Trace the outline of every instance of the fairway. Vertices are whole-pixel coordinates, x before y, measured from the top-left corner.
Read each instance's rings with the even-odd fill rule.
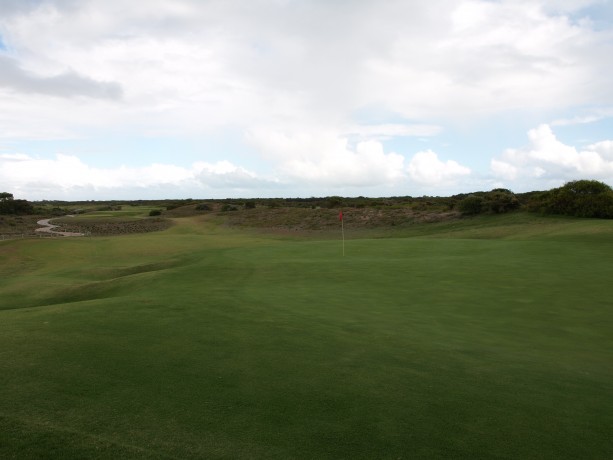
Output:
[[[518,223],[507,217],[490,217],[438,227],[425,225],[410,235],[385,238],[348,238],[343,258],[340,239],[284,238],[229,229],[200,217],[176,219],[176,225],[167,231],[125,236],[0,242],[0,458],[273,458],[278,459],[397,458],[613,459],[613,262],[613,221],[550,218]]]

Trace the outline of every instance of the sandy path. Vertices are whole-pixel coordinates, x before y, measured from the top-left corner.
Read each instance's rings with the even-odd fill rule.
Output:
[[[60,235],[65,236],[84,236],[84,233],[70,232],[64,232],[52,230],[55,228],[60,227],[49,222],[53,219],[43,219],[36,222],[42,227],[35,230],[38,232],[51,233]]]

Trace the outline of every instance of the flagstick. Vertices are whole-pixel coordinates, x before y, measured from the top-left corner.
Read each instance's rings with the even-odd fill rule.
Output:
[[[342,252],[343,258],[345,255],[345,246],[344,229],[344,222],[342,218],[341,217],[342,235]]]

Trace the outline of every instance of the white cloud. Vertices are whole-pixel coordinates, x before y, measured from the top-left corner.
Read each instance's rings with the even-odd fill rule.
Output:
[[[476,113],[488,114],[510,109],[567,107],[576,104],[600,104],[613,97],[605,76],[610,68],[605,51],[611,51],[610,35],[593,32],[588,23],[576,22],[566,15],[548,13],[543,2],[500,1],[472,1],[447,4],[450,15],[441,14],[424,23],[425,27],[417,29],[422,36],[400,35],[396,41],[391,43],[388,52],[372,57],[368,62],[370,76],[377,76],[372,82],[380,81],[375,97],[409,117],[429,115],[440,116],[450,115],[465,116]]]
[[[499,160],[495,158],[491,160],[490,167],[492,172],[495,177],[502,179],[511,181],[516,179],[520,170],[515,166],[509,162]]]
[[[369,187],[396,184],[404,178],[403,164],[404,157],[394,152],[385,153],[382,144],[376,140],[360,141],[353,148],[346,137],[339,137],[332,132],[320,131],[286,133],[265,129],[252,130],[248,137],[251,143],[262,153],[263,157],[273,162],[280,176],[294,181],[331,186]]]
[[[431,190],[435,187],[449,187],[470,178],[471,170],[453,161],[442,162],[433,151],[415,153],[407,166],[403,155],[385,152],[381,143],[373,140],[359,142],[352,148],[346,139],[303,134],[293,136],[262,131],[251,135],[252,142],[263,147],[276,172],[267,177],[225,160],[214,162],[197,161],[187,168],[167,163],[155,163],[139,167],[120,166],[112,168],[95,168],[73,155],[58,154],[52,159],[43,159],[20,153],[0,153],[0,184],[16,196],[32,200],[51,199],[83,200],[87,199],[125,199],[133,195],[143,199],[154,199],[191,196],[201,198],[280,196],[289,193],[293,196],[323,196],[336,194],[378,196],[388,193],[393,187],[405,193]],[[604,144],[602,148],[611,149]]]
[[[472,173],[470,169],[452,160],[444,162],[440,160],[435,152],[430,150],[416,153],[412,158],[408,166],[408,172],[411,179],[422,185],[426,185],[430,187],[448,186],[455,183],[460,179],[468,176]]]
[[[609,161],[613,161],[613,140],[605,140],[607,141],[602,141],[588,146],[587,149],[591,151],[595,152],[599,155],[605,160]]]
[[[429,137],[434,136],[440,133],[442,129],[440,126],[424,124],[401,124],[387,123],[389,124],[365,125],[355,125],[345,129],[346,133],[352,135],[356,135],[362,138],[378,139],[383,140],[395,137]]]
[[[603,107],[593,109],[587,114],[576,115],[570,118],[562,118],[554,120],[549,124],[552,126],[566,126],[586,124],[597,122],[607,118],[613,117],[613,108],[609,107]]]
[[[222,191],[248,190],[254,195],[283,186],[316,187],[400,187],[401,193],[413,184],[440,186],[462,182],[471,176],[471,170],[454,161],[441,161],[433,151],[420,152],[411,157],[385,150],[383,141],[410,136],[433,138],[449,131],[450,120],[457,124],[512,111],[555,114],[558,108],[566,115],[550,125],[588,123],[611,115],[592,107],[612,107],[613,39],[610,27],[597,26],[582,16],[583,8],[597,4],[597,0],[450,0],[378,2],[371,0],[349,2],[256,0],[250,1],[151,0],[146,3],[121,0],[22,0],[4,0],[0,24],[4,49],[0,49],[0,139],[11,141],[78,138],[94,151],[97,140],[119,133],[131,140],[147,137],[187,137],[205,145],[213,133],[226,129],[248,133],[247,140],[273,172],[265,178],[236,165],[244,161],[222,151],[190,168],[166,164],[101,170],[63,156],[46,160],[30,157],[31,166],[41,169],[43,160],[58,179],[24,176],[33,184],[45,183],[52,187],[123,187],[133,173],[133,187],[207,187]],[[555,158],[549,156],[554,144],[540,132],[530,159],[518,150],[491,161],[492,172],[500,178],[550,177],[554,166],[561,171],[606,171],[608,162],[603,145],[577,152],[557,146]],[[129,161],[146,165],[147,148],[136,147]],[[387,115],[378,119],[361,119],[355,114],[367,112],[372,107]],[[582,115],[573,116],[576,107],[582,107]],[[35,151],[55,152],[53,147]],[[174,156],[168,163],[182,163]]]
[[[254,173],[225,161],[214,163],[198,162],[187,168],[169,164],[156,163],[138,168],[122,166],[111,169],[92,168],[76,156],[57,154],[54,160],[41,159],[22,154],[0,154],[0,181],[7,190],[12,190],[17,197],[31,199],[51,199],[68,196],[72,199],[89,199],[96,194],[102,199],[112,197],[126,197],[138,190],[141,198],[167,198],[178,195],[193,194],[199,196],[217,195],[214,190],[222,187],[225,193],[252,191],[263,187],[274,187],[275,181],[260,177]]]
[[[115,116],[104,119],[112,126],[128,121],[136,127],[156,129],[166,124],[190,132],[207,125],[236,124],[247,126],[264,122],[317,122],[343,125],[349,122],[353,109],[376,104],[409,118],[464,116],[471,113],[494,113],[507,109],[560,107],[575,104],[613,103],[613,92],[609,83],[611,42],[606,34],[593,30],[588,22],[574,22],[568,15],[586,2],[562,2],[552,11],[550,2],[501,1],[363,2],[203,2],[191,0],[153,1],[146,5],[116,0],[77,2],[55,0],[12,9],[0,20],[4,36],[11,44],[13,59],[23,78],[14,87],[32,87],[35,74],[38,83],[51,79],[53,88],[65,88],[53,78],[80,79],[83,92],[116,95],[121,87],[125,103],[115,106]],[[75,110],[73,122],[78,125],[83,111]],[[412,135],[404,128],[389,135]]]
[[[577,116],[570,118],[556,119],[549,124],[552,126],[565,126],[581,124],[587,124],[591,123],[596,122],[602,119],[604,117],[592,115],[588,115],[586,116]]]
[[[508,149],[500,156],[491,160],[491,171],[495,177],[520,184],[543,178],[550,182],[561,182],[577,179],[594,179],[609,180],[613,179],[613,141],[602,141],[579,150],[575,147],[560,142],[552,131],[549,125],[541,125],[528,132],[529,145],[519,149]]]
[[[195,178],[201,183],[213,188],[230,189],[237,189],[252,192],[264,184],[269,186],[279,181],[272,179],[264,179],[242,167],[233,164],[227,161],[222,161],[212,164],[201,162],[196,162],[193,166],[195,173]]]
[[[119,99],[122,94],[122,89],[118,84],[111,82],[103,82],[79,75],[73,71],[67,71],[61,74],[49,76],[41,76],[25,71],[19,67],[16,61],[12,58],[0,55],[0,86],[18,92],[46,94],[61,97],[83,96],[106,99]]]

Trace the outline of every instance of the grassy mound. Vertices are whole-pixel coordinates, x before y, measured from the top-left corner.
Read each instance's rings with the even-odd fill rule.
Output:
[[[221,213],[226,219],[227,225],[245,228],[256,228],[280,231],[315,233],[323,233],[336,230],[339,226],[339,209],[307,208],[286,207],[280,208],[269,208],[262,207],[254,209],[247,209],[236,212]],[[459,219],[460,213],[451,211],[439,212],[416,211],[409,207],[385,208],[356,208],[344,211],[344,221],[347,226],[355,230],[382,229],[390,230],[396,227],[405,228],[426,223],[452,221]]]
[[[137,218],[110,216],[108,217],[88,217],[67,217],[58,219],[54,219],[53,223],[61,226],[61,231],[86,233],[85,234],[98,236],[113,235],[121,235],[135,233],[144,233],[164,230],[169,228],[173,223],[167,219],[155,217],[151,218]]]

